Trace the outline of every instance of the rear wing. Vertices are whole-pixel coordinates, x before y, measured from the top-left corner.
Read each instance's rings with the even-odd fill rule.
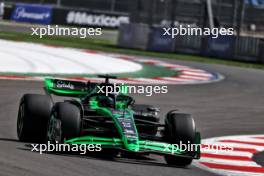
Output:
[[[45,88],[44,86],[45,91],[49,94],[52,94],[60,96],[79,97],[85,96],[86,95],[92,91],[96,86],[98,84],[87,82],[89,83],[74,81],[66,80],[49,78],[45,78]]]
[[[109,83],[109,78],[113,78],[109,76],[100,76],[107,79],[106,80],[106,81],[102,83],[83,82],[79,81],[74,81],[62,79],[49,78],[45,78],[44,83],[45,81],[45,88],[44,86],[45,91],[49,94],[52,94],[60,96],[79,97],[86,96],[84,95],[95,93],[100,90],[101,91],[105,92],[105,93],[110,91],[111,92],[124,94],[128,94],[128,86],[124,84],[113,84]],[[106,96],[108,96],[107,93]]]

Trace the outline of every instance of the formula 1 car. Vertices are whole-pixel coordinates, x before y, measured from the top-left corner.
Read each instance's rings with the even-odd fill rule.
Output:
[[[192,159],[200,159],[200,133],[196,131],[194,120],[189,114],[181,113],[176,110],[169,111],[165,118],[165,124],[159,123],[159,109],[149,105],[135,104],[135,100],[131,97],[124,93],[111,93],[106,96],[106,94],[99,92],[100,87],[113,86],[108,79],[115,79],[113,76],[106,75],[102,77],[106,80],[102,83],[81,82],[51,78],[46,78],[44,89],[47,95],[30,94],[26,94],[22,97],[20,102],[17,123],[17,132],[19,140],[25,142],[29,142],[40,143],[49,141],[54,143],[75,144],[100,144],[102,147],[102,151],[111,151],[106,154],[112,157],[119,156],[126,152],[131,154],[146,155],[152,153],[164,156],[167,164],[176,166],[185,167],[192,163]],[[188,145],[193,144],[197,144],[195,150],[190,151],[177,147],[180,143]],[[64,102],[54,102],[52,95],[65,96]],[[65,97],[71,97],[72,99],[67,98]]]

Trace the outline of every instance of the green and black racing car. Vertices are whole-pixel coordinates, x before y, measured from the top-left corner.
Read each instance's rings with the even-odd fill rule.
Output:
[[[154,154],[163,155],[168,165],[184,167],[190,165],[193,159],[200,159],[200,147],[196,147],[195,150],[189,151],[183,150],[179,147],[175,147],[175,144],[186,144],[200,146],[200,133],[196,131],[195,123],[191,115],[174,110],[167,113],[164,124],[159,122],[159,109],[149,105],[136,104],[133,98],[124,93],[111,94],[98,93],[98,87],[113,86],[108,80],[115,77],[107,76],[103,76],[106,80],[102,83],[81,82],[51,78],[45,78],[45,95],[35,94],[25,94],[20,100],[17,123],[17,132],[19,140],[24,142],[43,143],[47,141],[68,144],[100,144],[102,147],[102,151],[111,151],[106,154],[112,157],[122,156],[122,153],[127,153],[141,155]],[[52,95],[68,97],[62,102],[54,102]]]

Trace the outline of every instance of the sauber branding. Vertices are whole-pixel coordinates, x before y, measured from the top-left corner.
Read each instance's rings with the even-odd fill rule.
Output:
[[[64,88],[74,90],[74,85],[72,85],[72,84],[68,82],[69,83],[62,81],[57,81],[56,83],[56,87],[59,88]]]

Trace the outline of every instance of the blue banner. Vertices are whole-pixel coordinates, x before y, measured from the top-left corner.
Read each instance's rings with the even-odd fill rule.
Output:
[[[219,35],[218,38],[214,38],[210,37],[207,38],[207,44],[204,49],[203,53],[208,56],[223,58],[229,59],[234,57],[233,56],[235,48],[235,36]]]
[[[18,3],[16,4],[11,16],[11,20],[13,20],[17,22],[24,22],[40,24],[50,24],[52,19],[52,6],[33,4],[28,4]]]
[[[153,27],[151,30],[148,46],[148,50],[154,51],[169,52],[173,51],[174,41],[173,40],[171,37],[172,36],[164,35],[163,36],[164,32],[163,28],[159,27]]]
[[[118,39],[119,46],[123,47],[132,48],[133,46],[133,37],[135,28],[132,24],[128,24],[124,23],[119,27],[119,41]]]
[[[264,0],[245,0],[245,3],[248,4],[255,6],[263,6],[264,8]]]

